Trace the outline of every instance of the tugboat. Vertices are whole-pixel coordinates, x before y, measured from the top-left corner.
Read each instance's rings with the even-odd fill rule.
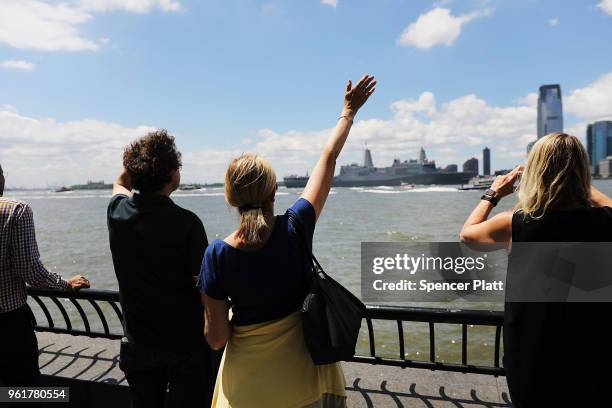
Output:
[[[182,191],[189,191],[196,190],[201,188],[201,186],[194,184],[183,184],[178,188]]]

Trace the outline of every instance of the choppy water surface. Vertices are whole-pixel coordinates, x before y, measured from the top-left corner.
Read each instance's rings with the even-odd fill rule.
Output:
[[[314,245],[315,253],[327,272],[355,293],[360,293],[360,245],[362,241],[456,241],[462,224],[479,199],[481,191],[460,191],[452,186],[418,186],[412,189],[401,187],[335,188],[329,197],[326,207],[317,224]],[[106,221],[106,208],[111,191],[78,191],[62,193],[43,191],[8,191],[5,195],[29,202],[34,210],[37,237],[42,258],[47,267],[67,277],[80,273],[88,277],[95,288],[117,289],[109,248]],[[174,193],[172,197],[176,203],[195,212],[203,221],[210,240],[225,237],[234,230],[238,220],[237,214],[226,205],[221,187],[195,191]],[[436,351],[440,360],[460,361],[461,345],[461,328],[451,325],[436,325],[437,344]],[[472,328],[467,332],[470,339],[468,353],[471,363],[491,363],[493,352],[494,329]],[[427,359],[429,354],[428,324],[413,323],[404,325],[407,358]],[[398,356],[397,329],[394,321],[387,324],[375,325],[377,350],[384,354]],[[302,190],[279,188],[276,200],[276,213],[284,212],[299,196]],[[595,181],[596,186],[612,196],[612,181]],[[509,197],[502,201],[495,211],[509,209],[515,204],[515,198]],[[491,308],[491,305],[469,303],[465,305],[425,305],[472,308]],[[366,338],[362,335],[361,350],[366,353]]]

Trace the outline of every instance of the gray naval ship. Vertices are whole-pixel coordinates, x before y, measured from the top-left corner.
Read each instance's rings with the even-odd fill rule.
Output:
[[[467,183],[474,174],[468,172],[446,171],[436,167],[435,161],[427,159],[425,150],[421,147],[419,158],[402,161],[395,159],[390,167],[374,167],[370,150],[365,148],[363,166],[356,163],[341,166],[339,174],[333,178],[333,187],[398,186],[403,184],[438,185],[458,185]],[[285,186],[289,188],[304,188],[308,180],[308,176],[300,176],[292,175],[284,178]]]

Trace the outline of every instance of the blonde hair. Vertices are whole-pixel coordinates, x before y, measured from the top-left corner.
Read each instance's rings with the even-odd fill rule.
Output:
[[[523,172],[518,190],[518,202],[516,210],[521,211],[527,216],[536,219],[540,218],[550,209],[566,209],[590,206],[590,191],[591,179],[586,151],[579,138],[563,133],[550,133],[537,141],[530,152]]]
[[[266,160],[254,154],[243,154],[230,162],[225,177],[225,198],[229,205],[238,208],[240,216],[240,223],[237,233],[244,240],[247,245],[256,245],[263,242],[269,229],[262,211],[273,201],[276,188],[276,175],[270,163]]]

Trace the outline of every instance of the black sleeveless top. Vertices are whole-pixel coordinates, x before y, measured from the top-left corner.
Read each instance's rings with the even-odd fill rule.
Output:
[[[609,393],[610,376],[595,369],[603,366],[605,371],[612,366],[612,355],[609,338],[609,323],[612,319],[612,303],[530,303],[506,302],[504,326],[504,364],[512,400],[516,407],[589,407],[612,406],[612,400]],[[612,208],[583,208],[560,211],[551,211],[536,221],[519,212],[512,216],[512,242],[612,242]],[[508,281],[520,264],[511,252],[508,265]]]

